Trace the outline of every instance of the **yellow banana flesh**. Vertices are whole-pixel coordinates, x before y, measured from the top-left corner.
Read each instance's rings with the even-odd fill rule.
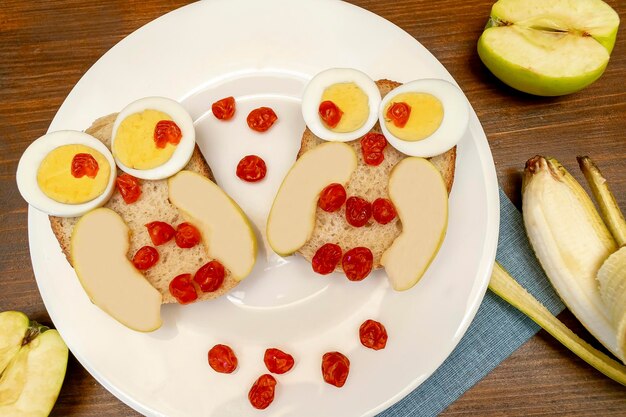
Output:
[[[616,328],[618,348],[623,358],[626,356],[626,246],[623,246],[607,258],[599,270],[597,276],[600,284],[601,294],[603,300],[609,309],[609,312]]]
[[[526,231],[535,253],[551,283],[570,310],[587,329],[608,349],[623,361],[624,357],[622,349],[618,345],[615,326],[611,316],[610,310],[602,299],[596,277],[598,271],[607,257],[617,249],[616,243],[597,212],[589,197],[579,184],[557,160],[536,156],[527,162],[524,174],[522,192],[523,217]]]

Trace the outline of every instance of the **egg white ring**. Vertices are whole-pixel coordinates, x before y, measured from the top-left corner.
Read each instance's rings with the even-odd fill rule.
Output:
[[[165,97],[147,97],[134,101],[121,110],[116,119],[113,126],[111,141],[111,150],[113,150],[117,131],[120,125],[125,118],[135,113],[150,109],[161,111],[168,114],[173,121],[177,124],[181,131],[182,137],[174,152],[168,160],[159,166],[149,169],[134,169],[129,167],[124,164],[114,155],[115,162],[121,170],[135,177],[148,180],[157,180],[167,178],[182,170],[188,163],[193,153],[195,146],[195,131],[192,118],[182,105],[176,101]],[[161,104],[166,101],[166,108]]]
[[[469,123],[469,103],[460,89],[450,82],[439,79],[420,79],[402,85],[388,93],[380,103],[379,120],[381,129],[389,144],[399,151],[410,156],[425,157],[430,157],[444,153],[458,143],[468,129]],[[416,141],[408,141],[397,138],[387,129],[385,121],[385,109],[388,103],[399,94],[409,92],[433,94],[442,104],[443,110],[443,118],[438,129],[426,138]]]
[[[363,136],[371,130],[378,120],[378,110],[381,99],[381,94],[375,82],[366,74],[358,70],[347,68],[332,68],[319,73],[310,80],[305,89],[302,98],[302,115],[307,126],[315,135],[324,140],[345,142],[353,140]],[[352,132],[341,133],[335,132],[325,127],[318,113],[324,90],[334,83],[348,83],[354,82],[368,97],[369,116],[362,127]],[[323,81],[332,72],[333,82],[329,83]]]
[[[86,133],[72,130],[63,130],[46,134],[31,143],[21,156],[16,173],[16,179],[19,191],[23,198],[32,206],[50,215],[62,217],[78,217],[89,211],[105,204],[112,195],[117,174],[115,162],[110,151],[101,141]],[[110,174],[108,183],[103,193],[94,199],[80,204],[68,204],[59,202],[47,196],[40,188],[37,181],[37,173],[44,158],[52,151],[61,146],[75,144],[84,145],[94,149],[102,154],[110,165]]]

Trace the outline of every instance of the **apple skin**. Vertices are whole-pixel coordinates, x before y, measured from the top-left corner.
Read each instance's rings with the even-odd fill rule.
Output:
[[[523,92],[539,96],[560,96],[570,94],[581,90],[588,86],[601,77],[605,70],[608,62],[596,70],[574,77],[551,77],[541,74],[535,72],[506,60],[494,53],[485,43],[483,34],[478,41],[477,50],[480,58],[487,68],[499,79],[506,84],[513,88]],[[615,40],[615,36],[613,36],[613,41],[603,45],[611,44],[611,50]],[[497,28],[488,28],[485,32],[488,30],[497,30]]]
[[[617,26],[611,33],[606,36],[593,36],[593,38],[601,44],[608,52],[610,54],[612,53],[616,40],[619,27]]]

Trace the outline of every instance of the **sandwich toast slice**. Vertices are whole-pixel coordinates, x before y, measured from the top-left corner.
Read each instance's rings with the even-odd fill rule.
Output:
[[[113,210],[121,216],[130,229],[130,248],[127,255],[130,260],[137,250],[144,246],[154,246],[147,231],[146,224],[155,221],[167,222],[174,227],[186,221],[179,209],[172,205],[168,199],[168,183],[166,178],[162,180],[141,180],[142,195],[135,203],[127,204],[116,189],[111,198],[104,206]],[[186,273],[194,274],[201,266],[212,260],[208,255],[207,249],[203,241],[191,248],[179,248],[173,240],[156,247],[159,253],[159,260],[154,266],[142,272],[146,278],[162,295],[163,303],[175,303],[176,299],[169,293],[169,282],[178,275]],[[70,252],[70,241],[73,229],[79,218],[66,218],[49,216],[52,229],[68,261],[72,264],[72,258]],[[85,131],[110,147],[112,130],[117,114],[112,114],[98,119]],[[215,182],[209,166],[196,145],[190,161],[184,169],[198,173]],[[198,289],[198,301],[217,298],[227,293],[238,284],[227,270],[223,283],[216,291],[204,293]],[[123,173],[118,168],[118,174]]]
[[[353,247],[362,246],[369,248],[373,255],[373,268],[381,268],[380,260],[384,251],[389,248],[402,230],[401,223],[397,217],[389,223],[382,225],[371,218],[365,226],[356,228],[350,225],[345,219],[345,204],[338,212],[327,212],[317,207],[316,212],[316,222],[312,237],[297,251],[310,262],[318,249],[326,243],[336,243],[345,251]],[[347,143],[353,147],[358,159],[358,165],[350,180],[346,185],[347,196],[359,196],[371,202],[378,198],[389,198],[387,188],[390,172],[395,165],[407,156],[388,144],[384,150],[384,160],[379,166],[371,166],[364,163],[359,139]],[[446,152],[428,159],[441,173],[449,194],[454,180],[456,156],[456,146]],[[306,152],[325,142],[315,135],[307,127],[302,136],[298,158]],[[384,79],[376,82],[382,97],[401,84],[397,82]],[[377,122],[370,132],[381,133],[380,126]],[[337,272],[342,271],[341,262],[336,268]]]

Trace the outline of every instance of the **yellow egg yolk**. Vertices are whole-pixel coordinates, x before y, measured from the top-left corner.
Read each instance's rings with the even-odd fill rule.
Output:
[[[351,81],[350,83],[337,83],[332,85],[325,89],[322,95],[321,102],[326,101],[332,101],[343,113],[339,123],[334,127],[326,126],[334,132],[343,133],[352,132],[363,126],[367,120],[369,115],[369,102],[368,97],[361,88]]]
[[[176,149],[176,145],[167,142],[164,148],[157,148],[154,136],[155,128],[158,122],[162,120],[172,120],[168,114],[152,109],[148,109],[141,112],[132,114],[124,119],[120,124],[117,130],[114,142],[113,151],[114,156],[123,164],[129,168],[138,169],[149,169],[154,168],[163,164],[169,160]]]
[[[99,196],[105,191],[111,174],[109,161],[101,153],[90,147],[83,145],[73,144],[58,147],[48,153],[39,166],[37,173],[37,180],[39,187],[46,196],[58,202],[68,204],[80,204],[90,201]],[[89,154],[95,159],[98,165],[98,170],[95,178],[91,178],[87,175],[77,178],[72,175],[72,161],[77,154]]]
[[[408,92],[399,94],[389,101],[384,110],[386,128],[396,137],[402,140],[409,141],[418,141],[426,138],[435,132],[441,124],[444,113],[443,104],[434,96],[427,93]],[[395,103],[401,102],[408,104],[411,108],[409,118],[404,127],[397,127],[392,120],[388,118],[387,113],[390,107]]]

